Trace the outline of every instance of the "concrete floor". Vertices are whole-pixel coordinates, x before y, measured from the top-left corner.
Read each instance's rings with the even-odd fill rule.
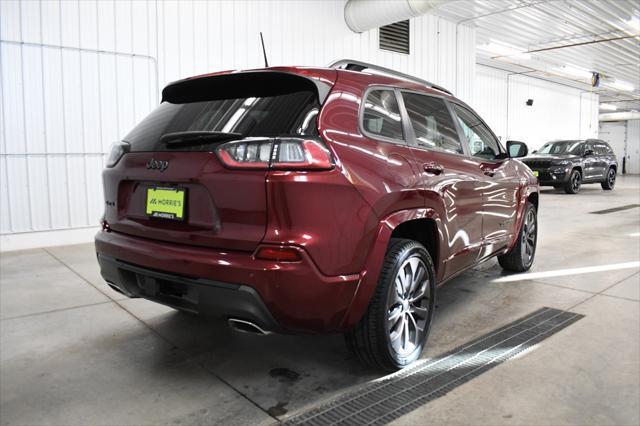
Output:
[[[355,385],[380,377],[377,372],[360,365],[344,348],[341,336],[255,336],[231,332],[221,321],[199,319],[144,300],[127,299],[110,290],[100,277],[91,244],[5,253],[0,256],[0,421],[1,425],[80,424],[271,424]],[[640,208],[596,216],[590,212],[640,202],[640,177],[620,177],[615,191],[603,192],[598,185],[585,186],[580,194],[573,196],[545,188],[541,196],[539,244],[536,262],[529,276],[506,278],[494,259],[453,280],[439,291],[436,317],[425,358],[436,355],[544,306],[567,309],[587,316],[541,343],[537,348],[486,373],[397,420],[395,424],[617,424],[640,424],[640,272],[637,263],[612,270],[612,265],[640,260]],[[573,269],[602,265],[600,272]]]

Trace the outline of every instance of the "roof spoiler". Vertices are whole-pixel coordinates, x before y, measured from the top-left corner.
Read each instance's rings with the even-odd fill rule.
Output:
[[[453,93],[443,87],[422,79],[384,67],[360,61],[348,59],[340,59],[329,64],[329,68],[344,69],[354,71],[362,71],[366,69],[375,70],[405,80],[424,85],[428,87],[448,94],[453,96]]]
[[[208,101],[218,99],[246,97],[272,96],[310,89],[315,89],[320,104],[323,104],[331,89],[330,84],[295,73],[276,70],[265,69],[257,70],[206,75],[179,80],[169,84],[162,90],[162,101],[168,101],[172,103],[182,103]]]

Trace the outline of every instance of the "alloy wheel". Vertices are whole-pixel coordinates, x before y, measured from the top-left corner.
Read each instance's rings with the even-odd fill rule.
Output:
[[[405,260],[399,269],[394,282],[394,287],[387,303],[387,325],[391,346],[399,355],[407,355],[413,352],[421,343],[425,334],[429,312],[430,289],[429,274],[426,266],[419,256],[415,255]]]
[[[612,187],[615,185],[616,177],[616,173],[614,169],[612,167],[609,171],[608,178],[608,182],[610,187]]]
[[[578,192],[580,188],[581,182],[581,177],[580,173],[574,173],[574,174],[572,177],[571,186],[574,192]]]
[[[522,248],[521,252],[523,264],[528,266],[532,263],[535,252],[537,233],[537,227],[535,210],[531,209],[526,214],[522,234]]]

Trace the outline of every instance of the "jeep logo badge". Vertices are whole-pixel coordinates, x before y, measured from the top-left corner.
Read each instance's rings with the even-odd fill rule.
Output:
[[[169,161],[155,160],[152,158],[147,162],[146,167],[149,170],[159,170],[162,172],[167,169],[169,165]]]

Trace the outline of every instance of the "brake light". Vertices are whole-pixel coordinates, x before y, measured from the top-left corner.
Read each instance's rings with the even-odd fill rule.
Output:
[[[302,258],[298,249],[291,247],[273,247],[263,246],[258,249],[255,255],[256,259],[290,262],[294,262],[302,260]]]
[[[238,169],[308,170],[329,170],[333,168],[333,162],[330,152],[320,141],[313,139],[292,137],[290,138],[260,139],[244,139],[223,144],[217,150],[218,156],[226,167]]]
[[[222,144],[217,150],[218,157],[228,168],[257,169],[268,169],[273,143],[271,139],[243,139],[238,141],[234,141]]]

